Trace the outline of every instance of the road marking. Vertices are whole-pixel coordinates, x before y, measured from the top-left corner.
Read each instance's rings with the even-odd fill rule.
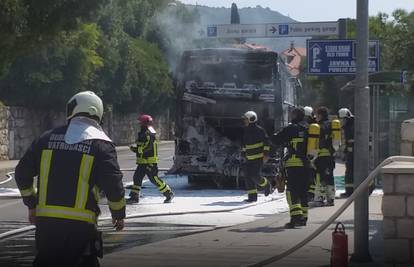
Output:
[[[14,205],[22,201],[20,200],[15,200],[15,201],[7,203],[0,205],[0,208],[2,208]]]

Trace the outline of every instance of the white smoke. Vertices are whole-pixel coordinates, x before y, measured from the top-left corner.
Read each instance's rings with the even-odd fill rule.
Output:
[[[198,31],[201,27],[198,21],[198,17],[194,10],[190,10],[184,4],[172,2],[166,8],[156,14],[153,19],[153,23],[159,31],[159,34],[163,40],[164,45],[163,49],[170,67],[171,71],[174,71],[182,52],[186,50],[197,48],[195,41],[199,39],[198,36],[199,35]]]

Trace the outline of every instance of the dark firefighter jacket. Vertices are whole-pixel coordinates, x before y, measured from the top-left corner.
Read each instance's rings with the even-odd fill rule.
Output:
[[[272,136],[271,141],[274,146],[279,147],[287,147],[288,151],[287,155],[285,157],[285,167],[300,167],[307,166],[308,162],[307,155],[307,149],[308,127],[308,122],[304,121],[296,122],[298,121],[294,121]]]
[[[138,164],[155,164],[158,162],[157,153],[157,142],[154,128],[151,126],[149,127],[142,127],[140,132],[138,134],[136,142],[136,146],[131,146],[130,149],[135,153],[137,157],[136,162]]]
[[[321,157],[331,156],[333,155],[335,151],[332,144],[332,132],[331,123],[332,122],[327,119],[319,122],[318,123],[320,127],[319,153],[318,156]]]
[[[97,203],[99,198],[99,189],[103,190],[108,200],[108,203],[113,219],[121,219],[125,217],[125,203],[121,172],[117,161],[117,157],[114,145],[110,142],[102,140],[88,140],[75,144],[68,144],[63,140],[68,126],[61,126],[43,134],[39,139],[35,140],[19,162],[15,171],[15,178],[25,205],[31,209],[36,208],[36,216],[80,221],[95,224],[100,211]],[[34,176],[38,176],[36,189],[34,185]]]
[[[353,152],[354,140],[354,117],[347,117],[349,118],[345,118],[345,123],[342,128],[343,128],[344,136],[346,144],[345,148],[345,152],[349,152],[351,153]]]
[[[253,123],[248,126],[244,128],[242,143],[242,151],[245,156],[248,162],[252,162],[263,161],[264,156],[268,154],[270,150],[269,142],[268,137],[264,129],[255,123]]]

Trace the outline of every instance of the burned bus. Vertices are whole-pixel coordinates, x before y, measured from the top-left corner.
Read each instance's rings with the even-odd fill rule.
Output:
[[[176,71],[176,94],[177,98],[175,128],[175,148],[174,165],[170,172],[187,176],[190,183],[205,180],[211,180],[220,186],[230,181],[237,181],[240,176],[241,154],[241,141],[243,133],[243,125],[241,117],[247,110],[254,110],[258,115],[260,124],[270,135],[283,125],[284,111],[283,105],[284,97],[281,89],[278,71],[278,53],[264,49],[213,48],[184,51]],[[264,169],[265,176],[275,175],[274,163],[270,162]]]

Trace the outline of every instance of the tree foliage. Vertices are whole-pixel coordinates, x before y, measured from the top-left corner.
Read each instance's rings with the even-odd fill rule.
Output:
[[[70,31],[78,28],[81,21],[91,18],[100,5],[104,3],[104,0],[44,0],[40,1],[32,0],[1,0],[0,5],[0,75],[6,73],[9,65],[15,60],[17,56],[34,50],[41,46],[50,42],[60,35],[60,31]]]
[[[240,24],[240,17],[237,6],[235,3],[232,3],[231,10],[231,14],[230,23],[233,24]]]
[[[405,69],[410,70],[414,70],[414,54],[411,52],[414,51],[414,12],[408,13],[407,11],[400,9],[396,9],[390,16],[384,13],[380,13],[377,15],[369,18],[369,23],[370,39],[376,39],[380,41],[381,66],[381,70],[389,71]],[[356,21],[351,19],[348,23],[348,38],[356,38]]]
[[[7,105],[20,105],[38,108],[53,109],[63,109],[65,103],[70,96],[79,91],[92,90],[102,96],[106,104],[113,104],[116,110],[125,111],[142,111],[153,113],[165,111],[166,103],[171,102],[172,82],[167,64],[165,51],[169,44],[167,39],[153,37],[162,35],[159,28],[153,27],[154,16],[163,12],[174,1],[166,0],[90,0],[86,1],[72,0],[45,0],[41,1],[27,0],[3,0],[0,4],[0,73],[3,67],[3,76],[0,80],[0,97]],[[182,10],[176,14],[178,21],[192,21],[193,14]]]

